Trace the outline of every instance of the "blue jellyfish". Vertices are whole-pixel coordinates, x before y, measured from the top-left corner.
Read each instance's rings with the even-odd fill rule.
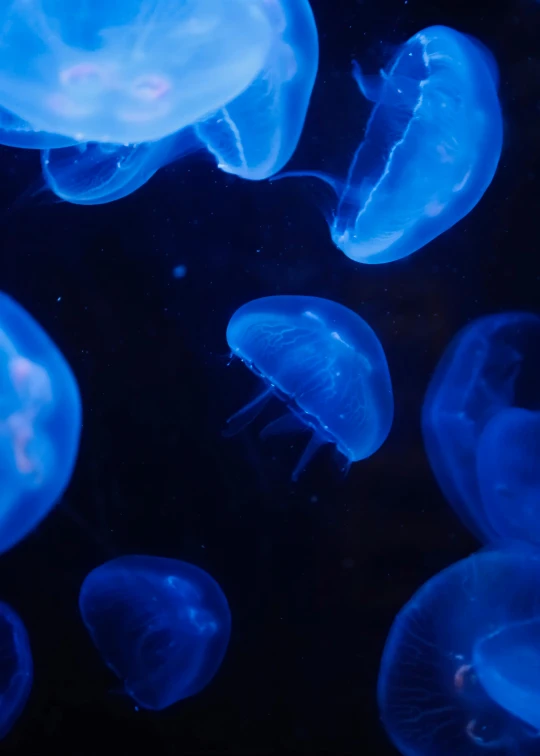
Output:
[[[0,359],[2,363],[1,401],[3,408],[0,414],[0,467],[2,483],[2,493],[0,501],[0,552],[5,551],[17,543],[43,519],[59,498],[70,480],[77,454],[81,424],[81,403],[75,378],[61,353],[43,330],[24,309],[8,296],[0,293]]]
[[[0,646],[1,650],[0,663],[0,739],[4,738],[12,728],[15,722],[23,711],[31,690],[33,678],[33,663],[29,640],[26,630],[22,621],[15,611],[5,603],[0,602]]]
[[[227,601],[218,584],[203,569],[179,560],[147,556],[125,556],[106,562],[89,573],[82,585],[79,598],[79,606],[83,621],[98,651],[109,668],[123,681],[125,692],[145,709],[161,710],[202,690],[215,675],[222,661],[229,641],[231,620]]]
[[[274,395],[286,404],[289,412],[266,427],[261,434],[262,439],[281,432],[312,431],[312,436],[291,477],[295,480],[321,445],[333,444],[349,464],[370,456],[381,446],[389,433],[393,418],[393,394],[386,358],[380,342],[371,328],[361,317],[342,305],[326,299],[304,296],[271,296],[248,302],[235,312],[227,327],[227,340],[233,354],[241,359],[264,383],[264,390],[258,397],[230,418],[227,435],[232,435],[242,429],[254,419]]]
[[[87,205],[96,205],[110,202],[123,198],[138,189],[150,179],[158,169],[202,147],[190,128],[158,141],[126,146],[97,143],[85,143],[61,149],[46,150],[42,152],[42,165],[45,182],[49,189],[62,199],[76,204]]]
[[[427,391],[422,412],[422,426],[426,451],[434,474],[445,496],[467,527],[483,542],[492,543],[523,538],[540,544],[540,522],[531,510],[536,482],[532,470],[539,461],[535,407],[540,406],[538,387],[540,365],[537,355],[540,342],[540,318],[532,313],[509,312],[479,318],[456,335],[437,367]],[[517,444],[525,456],[516,466]]]
[[[90,5],[84,0],[6,0],[0,13],[0,26],[3,30],[0,54],[0,105],[36,129],[78,140],[126,145],[155,141],[210,118],[215,126],[206,140],[227,164],[243,157],[229,153],[240,148],[247,159],[267,166],[291,153],[299,136],[313,82],[313,68],[317,63],[315,28],[307,0],[194,0],[172,4],[169,0],[121,0],[118,4],[101,0]],[[304,53],[291,48],[291,42],[305,49],[310,59],[306,63]],[[294,125],[282,125],[283,118],[296,119]],[[230,114],[226,107],[240,97]],[[260,148],[250,144],[256,133]],[[230,132],[222,128],[221,119],[226,119]],[[297,17],[306,27],[295,28]],[[267,124],[272,120],[276,123],[273,131]],[[251,87],[251,95],[241,99]]]
[[[364,75],[358,64],[354,63],[354,77],[363,95],[375,104],[366,128],[365,137],[353,159],[344,185],[322,174],[313,172],[291,172],[281,176],[312,175],[330,182],[338,195],[338,207],[330,227],[333,241],[349,258],[361,263],[386,263],[408,256],[428,243],[455,224],[474,208],[490,184],[497,168],[502,146],[502,115],[497,95],[498,79],[497,66],[490,52],[477,40],[447,27],[437,26],[422,30],[405,43],[378,77]]]
[[[383,723],[391,740],[404,756],[470,756],[474,753],[487,752],[496,756],[539,753],[540,744],[540,552],[525,548],[481,552],[447,568],[426,583],[398,614],[388,636],[381,661],[378,685],[378,700]]]
[[[197,124],[196,129],[200,138],[216,158],[220,169],[247,179],[255,180],[267,178],[281,169],[293,154],[301,134],[318,67],[318,42],[317,31],[308,0],[263,0],[262,6],[268,16],[274,32],[274,40],[260,73],[243,93],[213,115]]]

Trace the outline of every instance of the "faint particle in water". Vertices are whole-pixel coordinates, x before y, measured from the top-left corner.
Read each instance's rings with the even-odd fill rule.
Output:
[[[467,527],[484,543],[496,543],[508,540],[517,540],[540,544],[540,522],[536,505],[540,491],[540,415],[537,411],[539,397],[540,361],[538,357],[540,341],[540,317],[533,313],[509,312],[485,316],[474,321],[455,336],[436,368],[427,391],[422,412],[422,427],[426,451],[434,474],[446,498]]]
[[[355,261],[374,264],[390,262],[410,255],[456,224],[476,206],[491,183],[499,161],[502,145],[502,113],[497,93],[499,80],[497,65],[491,53],[477,39],[443,26],[433,26],[419,32],[406,42],[379,76],[366,76],[355,61],[353,75],[364,97],[374,103],[363,141],[355,154],[345,182],[314,172],[288,172],[282,176],[310,175],[326,180],[338,195],[338,207],[330,222],[331,236],[337,247]]]
[[[398,614],[388,635],[380,666],[378,685],[378,701],[383,724],[394,745],[404,756],[464,756],[475,753],[510,754],[536,754],[540,740],[540,688],[537,671],[540,665],[540,558],[536,550],[521,547],[480,552],[445,569],[422,586]]]
[[[227,340],[233,355],[239,357],[264,383],[264,392],[229,419],[225,435],[234,435],[248,425],[260,412],[274,395],[287,405],[287,414],[266,426],[260,435],[264,438],[278,434],[311,431],[312,436],[292,475],[295,481],[322,444],[333,444],[348,464],[369,457],[381,446],[389,433],[393,418],[393,393],[386,357],[378,338],[368,324],[357,314],[340,304],[321,298],[302,296],[273,296],[254,300],[240,307],[231,318],[227,330]]]
[[[22,712],[31,690],[33,678],[33,663],[29,640],[23,622],[13,609],[4,603],[0,601],[0,645],[1,651],[0,678],[0,739],[7,735]]]
[[[89,573],[82,585],[79,598],[79,607],[83,621],[99,653],[106,664],[123,682],[125,692],[140,706],[147,709],[160,710],[202,690],[216,674],[224,657],[230,636],[231,618],[227,601],[219,585],[202,569],[182,561],[150,556],[125,556],[106,562]]]
[[[187,268],[185,265],[181,264],[176,266],[173,270],[173,277],[177,279],[180,279],[185,277],[187,273]]]
[[[0,352],[1,364],[0,465],[2,472],[2,492],[0,500],[0,552],[8,550],[29,533],[47,514],[60,497],[70,480],[77,455],[81,425],[81,403],[76,381],[62,354],[36,321],[8,295],[0,293]]]

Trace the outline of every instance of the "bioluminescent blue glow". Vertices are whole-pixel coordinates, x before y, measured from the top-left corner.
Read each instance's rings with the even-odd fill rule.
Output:
[[[538,753],[540,740],[540,553],[524,546],[523,548],[479,553],[447,568],[426,583],[399,612],[389,633],[381,661],[378,685],[378,700],[383,723],[392,742],[404,756],[470,756],[478,752],[498,755]]]
[[[0,108],[0,144],[6,146],[11,147],[33,149],[44,149],[65,147],[73,144],[75,140],[58,135],[45,132],[36,131],[26,122],[7,111]]]
[[[5,294],[0,294],[0,357],[1,369],[0,466],[2,485],[0,500],[0,552],[6,551],[24,537],[46,516],[63,492],[71,477],[77,455],[81,425],[81,404],[76,381],[62,354],[36,321],[19,305]]]
[[[4,30],[0,55],[0,105],[30,124],[34,129],[71,137],[77,140],[124,144],[158,140],[207,117],[245,91],[262,71],[275,39],[275,33],[265,6],[274,4],[242,0],[192,0],[175,4],[165,0],[121,0],[117,3],[100,0],[89,4],[86,0],[6,0],[0,12],[0,27]]]
[[[427,244],[460,220],[475,207],[492,181],[502,149],[502,114],[497,94],[498,80],[497,65],[491,53],[477,40],[445,26],[435,26],[422,30],[407,41],[379,76],[365,76],[355,62],[354,77],[363,95],[375,104],[367,125],[364,139],[354,156],[345,183],[315,172],[289,172],[283,176],[313,175],[328,181],[338,194],[338,207],[331,224],[331,235],[336,246],[352,259],[364,263],[387,263],[409,255]]]
[[[509,534],[512,538],[540,544],[540,416],[540,412],[513,407],[497,412],[486,425],[480,437],[477,454],[477,473],[480,496],[484,508],[488,513],[493,530],[500,534]]]
[[[42,152],[42,167],[44,179],[49,189],[62,199],[75,204],[92,205],[107,203],[120,199],[132,193],[143,185],[163,166],[203,147],[189,128],[179,133],[156,142],[125,146],[100,143],[86,143],[61,149],[46,150]]]
[[[221,169],[247,179],[265,179],[280,170],[293,154],[301,134],[318,67],[318,40],[316,27],[308,0],[266,0],[261,6],[268,18],[273,32],[273,42],[259,73],[250,86],[239,96],[211,117],[200,121],[196,128],[198,136],[215,156]]]
[[[260,435],[264,438],[279,433],[311,431],[312,436],[292,475],[295,480],[321,445],[333,444],[349,463],[369,457],[381,446],[389,433],[393,418],[393,394],[387,362],[382,346],[372,329],[359,315],[340,304],[326,299],[304,296],[271,296],[248,302],[235,312],[227,327],[227,340],[233,354],[241,359],[264,383],[263,393],[230,418],[227,436],[237,433],[253,420],[274,395],[287,404],[288,413],[265,428]]]
[[[99,204],[121,198],[139,188],[162,166],[186,153],[183,134],[195,127],[189,141],[206,146],[222,170],[252,180],[264,179],[281,169],[294,152],[302,130],[318,66],[318,35],[308,0],[191,0],[174,4],[167,0],[121,0],[117,4],[100,0],[90,5],[84,0],[8,0],[0,10],[0,26],[3,30],[0,54],[0,143],[10,146],[46,149],[42,159],[46,183],[61,199],[80,204]]]
[[[125,556],[106,562],[89,573],[82,585],[79,598],[79,607],[84,622],[99,653],[106,664],[123,682],[125,692],[144,708],[160,710],[202,690],[215,675],[222,661],[229,641],[231,621],[227,600],[218,584],[202,569],[178,560],[147,556]]]
[[[23,622],[13,609],[1,601],[0,603],[0,739],[7,735],[22,712],[29,696],[31,690],[33,678],[33,663],[29,640]]]
[[[540,523],[531,507],[540,480],[535,472],[539,459],[537,414],[529,410],[540,407],[540,350],[540,318],[534,314],[514,312],[481,317],[458,333],[447,349],[435,371],[426,395],[422,413],[422,425],[426,451],[436,478],[445,496],[467,527],[483,542],[495,543],[506,540],[522,539],[540,544]]]

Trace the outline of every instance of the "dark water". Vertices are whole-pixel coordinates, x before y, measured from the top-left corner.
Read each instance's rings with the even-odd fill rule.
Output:
[[[476,316],[510,308],[537,309],[540,292],[540,5],[522,0],[459,4],[452,0],[311,0],[320,34],[320,71],[302,140],[290,167],[344,171],[357,145],[368,112],[349,73],[353,56],[374,72],[400,43],[425,26],[442,23],[477,36],[492,50],[500,66],[505,138],[500,167],[485,197],[465,220],[413,256],[385,266],[357,266],[332,246],[324,220],[312,204],[313,195],[324,203],[327,191],[311,182],[248,183],[220,173],[209,159],[194,157],[165,169],[133,196],[107,206],[80,208],[32,195],[39,177],[39,154],[8,149],[0,150],[1,288],[27,308],[61,348],[79,381],[85,422],[76,473],[62,502],[37,530],[0,560],[0,595],[20,612],[30,633],[35,663],[35,684],[25,712],[1,747],[4,753],[95,755],[103,752],[164,754],[394,753],[379,723],[375,693],[379,657],[394,614],[426,579],[478,547],[445,502],[430,473],[420,437],[420,406],[430,376],[451,335]],[[288,479],[305,439],[258,441],[255,428],[231,441],[220,436],[225,421],[255,390],[255,380],[240,363],[228,364],[225,325],[237,306],[254,297],[283,293],[314,295],[338,300],[359,313],[373,326],[386,351],[395,391],[396,417],[388,442],[370,459],[354,466],[344,482],[324,451],[295,486]],[[198,565],[218,580],[230,603],[234,625],[229,649],[217,678],[200,694],[160,713],[138,712],[100,661],[83,628],[77,609],[78,588],[88,571],[106,559],[131,552],[179,558]],[[177,280],[171,271],[182,263],[188,275]]]

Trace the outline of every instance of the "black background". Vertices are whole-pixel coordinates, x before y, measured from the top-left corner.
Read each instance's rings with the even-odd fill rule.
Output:
[[[457,3],[450,0],[311,0],[320,36],[320,68],[302,140],[290,166],[343,173],[360,140],[368,111],[349,73],[353,57],[374,73],[404,40],[427,25],[446,24],[480,38],[492,50],[500,66],[505,138],[499,169],[486,195],[465,219],[412,257],[387,265],[361,267],[333,247],[317,202],[327,202],[326,190],[312,182],[249,183],[221,174],[208,158],[192,157],[164,169],[131,197],[102,207],[76,207],[40,194],[38,152],[0,149],[0,202],[1,288],[28,309],[63,351],[78,380],[83,400],[84,424],[77,468],[63,500],[37,530],[0,559],[0,596],[18,611],[30,632],[36,678],[26,709],[2,745],[2,752],[83,756],[104,752],[165,754],[394,753],[379,722],[375,694],[379,658],[394,615],[426,579],[478,547],[446,504],[431,475],[423,449],[419,421],[424,390],[443,349],[458,329],[479,315],[509,308],[536,309],[540,290],[539,234],[540,200],[540,4],[525,0]],[[224,329],[235,308],[254,297],[283,293],[331,297],[360,313],[375,330],[387,354],[395,392],[396,416],[388,442],[371,458],[354,466],[344,481],[324,449],[295,486],[289,476],[306,438],[257,440],[259,424],[231,441],[220,436],[227,417],[253,396],[257,382],[239,362],[229,363]],[[137,711],[101,662],[77,614],[78,589],[87,572],[108,558],[130,552],[180,558],[204,568],[219,582],[230,604],[234,626],[228,651],[216,678],[202,693],[160,713]],[[185,279],[174,279],[172,271],[179,263],[188,267]]]

